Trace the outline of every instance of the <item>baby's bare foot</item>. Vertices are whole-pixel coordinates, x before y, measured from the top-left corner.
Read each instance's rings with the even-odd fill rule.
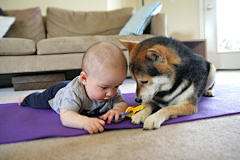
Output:
[[[18,104],[21,105],[22,101],[24,100],[27,95],[22,95],[24,96],[20,96],[18,100]]]

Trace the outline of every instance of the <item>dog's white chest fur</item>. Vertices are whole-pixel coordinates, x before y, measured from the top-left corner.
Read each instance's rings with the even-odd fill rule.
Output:
[[[185,80],[183,80],[177,88],[171,93],[163,97],[162,100],[168,102],[172,101],[174,98],[175,97],[176,97],[175,100],[176,102],[179,98],[180,101],[180,99],[184,99],[186,98],[193,93],[192,91],[188,90],[184,91],[186,92],[184,96],[182,94],[181,94],[186,86],[187,86],[189,82]],[[178,96],[180,94],[182,95]]]

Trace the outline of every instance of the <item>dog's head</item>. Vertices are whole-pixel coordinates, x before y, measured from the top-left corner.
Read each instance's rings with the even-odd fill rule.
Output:
[[[173,51],[166,47],[152,42],[149,43],[145,41],[140,42],[121,40],[118,41],[129,50],[130,58],[129,68],[131,73],[132,78],[136,81],[137,86],[136,93],[136,102],[143,103],[149,102],[158,92],[170,90],[174,84],[175,74],[174,64],[180,64],[180,58],[172,52]]]

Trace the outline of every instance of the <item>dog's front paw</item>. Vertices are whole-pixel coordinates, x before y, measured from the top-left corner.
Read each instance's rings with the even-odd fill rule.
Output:
[[[157,115],[159,114],[154,114],[146,118],[145,122],[144,123],[143,129],[149,130],[150,129],[156,129],[160,128],[161,124],[165,121],[165,118],[162,116]]]
[[[150,115],[143,111],[145,110],[142,110],[142,111],[141,111],[134,115],[131,119],[131,123],[133,124],[137,124],[144,123],[145,119]]]

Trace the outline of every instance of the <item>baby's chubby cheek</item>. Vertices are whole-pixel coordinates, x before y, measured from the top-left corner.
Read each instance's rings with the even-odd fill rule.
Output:
[[[94,93],[90,93],[88,94],[89,98],[95,101],[104,101],[105,98],[106,100],[106,98],[105,94],[101,93],[93,92]]]

